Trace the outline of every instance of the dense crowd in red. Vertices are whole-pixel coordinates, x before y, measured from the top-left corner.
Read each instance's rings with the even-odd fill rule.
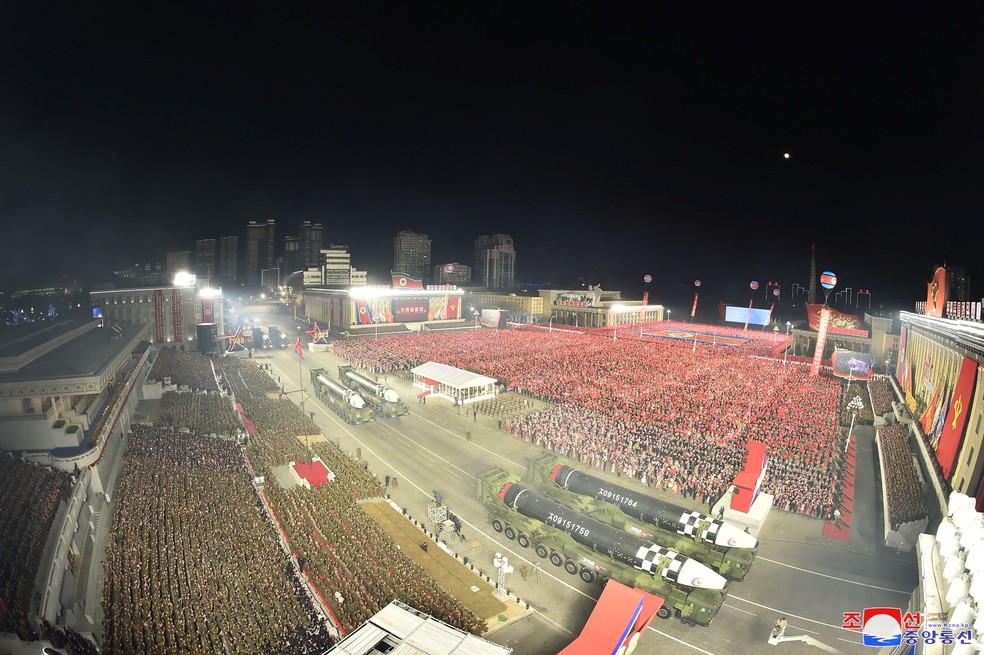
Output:
[[[771,459],[763,490],[774,495],[777,507],[820,517],[828,515],[839,505],[839,478],[844,459],[837,423],[841,384],[828,375],[811,376],[808,365],[781,362],[765,355],[773,353],[779,337],[771,333],[686,324],[686,329],[748,339],[743,345],[721,346],[687,340],[682,325],[664,324],[681,334],[681,338],[608,338],[598,335],[542,330],[477,331],[335,343],[336,354],[374,372],[389,372],[433,361],[494,376],[523,393],[557,406],[502,423],[507,430],[594,466],[710,502],[721,495],[743,465],[749,439],[766,443]]]

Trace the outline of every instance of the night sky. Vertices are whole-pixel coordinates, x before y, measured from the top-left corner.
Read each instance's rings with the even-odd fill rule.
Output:
[[[356,266],[385,277],[391,265],[393,235],[403,228],[430,234],[435,262],[471,260],[476,235],[503,231],[516,238],[518,280],[565,284],[582,277],[638,298],[648,272],[654,301],[690,294],[694,278],[724,299],[745,300],[750,279],[808,285],[810,244],[816,242],[818,269],[835,271],[842,286],[871,289],[875,303],[908,308],[924,294],[934,264],[966,266],[978,300],[982,290],[982,62],[980,3],[851,3],[838,7],[789,3],[785,14],[741,4],[643,3],[530,2],[197,4],[180,10],[170,4],[57,2],[5,2],[0,10],[0,210],[4,239],[0,286],[40,284],[66,273],[87,282],[109,279],[113,267],[164,258],[165,250],[192,249],[197,238],[243,235],[247,220],[277,219],[278,239],[308,219],[325,225],[325,243],[348,243]]]

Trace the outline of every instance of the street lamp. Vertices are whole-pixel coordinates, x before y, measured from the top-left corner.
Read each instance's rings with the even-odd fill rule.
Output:
[[[777,341],[779,329],[778,325],[775,325],[773,330],[774,334],[774,348],[777,343]]]
[[[784,350],[784,365],[787,363],[788,353],[791,344],[787,342],[786,346]],[[786,323],[786,327],[787,341],[789,336],[791,327],[792,326],[791,322],[787,321]]]
[[[515,570],[508,562],[508,557],[502,555],[501,553],[497,552],[493,560],[493,564],[497,571],[497,597],[501,600],[505,600],[508,596],[505,586],[505,575],[511,573]]]
[[[625,308],[621,305],[612,305],[613,319],[613,341],[617,341],[618,312],[619,313]]]
[[[551,317],[548,324],[548,332],[552,332],[552,324],[555,319],[555,315],[551,315]]]
[[[668,309],[667,310],[667,321],[669,322],[671,319],[672,310]]]
[[[859,396],[855,396],[848,405],[848,408],[852,409],[852,418],[849,430],[845,442],[845,453],[849,449],[850,438],[853,431],[853,427],[856,417],[857,412],[865,405]]]

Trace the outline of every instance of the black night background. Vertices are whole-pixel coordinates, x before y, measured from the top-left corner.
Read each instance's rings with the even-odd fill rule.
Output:
[[[980,5],[968,2],[766,6],[677,3],[159,3],[13,2],[0,7],[0,218],[4,242],[0,287],[41,286],[65,274],[86,283],[109,279],[115,266],[163,258],[166,250],[193,249],[195,239],[243,233],[247,221],[274,218],[284,234],[306,219],[324,224],[324,242],[350,245],[354,264],[385,280],[391,264],[393,235],[404,228],[425,232],[433,239],[433,262],[470,261],[475,236],[494,232],[514,235],[518,280],[562,286],[588,280],[639,298],[644,273],[654,275],[650,293],[655,302],[682,302],[699,278],[709,295],[746,300],[749,281],[809,284],[810,245],[816,243],[818,270],[834,270],[845,287],[872,289],[873,303],[906,310],[923,297],[934,265],[961,265],[971,277],[972,301],[981,297],[982,121]]]

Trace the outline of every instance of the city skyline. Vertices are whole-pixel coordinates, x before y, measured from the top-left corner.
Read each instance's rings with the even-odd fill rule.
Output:
[[[83,11],[69,2],[44,7],[4,6],[3,73],[10,97],[0,120],[0,210],[10,244],[0,271],[5,286],[20,287],[66,275],[86,279],[102,267],[151,260],[158,251],[194,250],[195,240],[242,234],[239,226],[271,217],[290,230],[306,219],[324,225],[324,243],[348,243],[356,266],[376,274],[389,270],[393,234],[412,227],[433,239],[432,262],[472,262],[473,240],[481,234],[511,234],[517,243],[516,281],[559,284],[584,279],[641,296],[643,275],[653,275],[652,298],[680,295],[700,278],[706,290],[737,298],[752,280],[808,285],[810,244],[817,243],[817,267],[836,272],[843,287],[870,289],[889,306],[909,307],[920,298],[936,264],[965,266],[974,298],[979,298],[984,264],[976,251],[981,238],[979,90],[973,65],[982,52],[971,26],[979,24],[979,7],[960,3],[929,14],[913,3],[857,10],[849,23],[838,15],[752,14],[737,6],[706,13],[688,8],[549,4],[532,7],[455,7],[421,4],[378,11],[369,5],[327,9],[318,5],[236,12],[234,28],[221,5],[191,15],[139,6]]]

